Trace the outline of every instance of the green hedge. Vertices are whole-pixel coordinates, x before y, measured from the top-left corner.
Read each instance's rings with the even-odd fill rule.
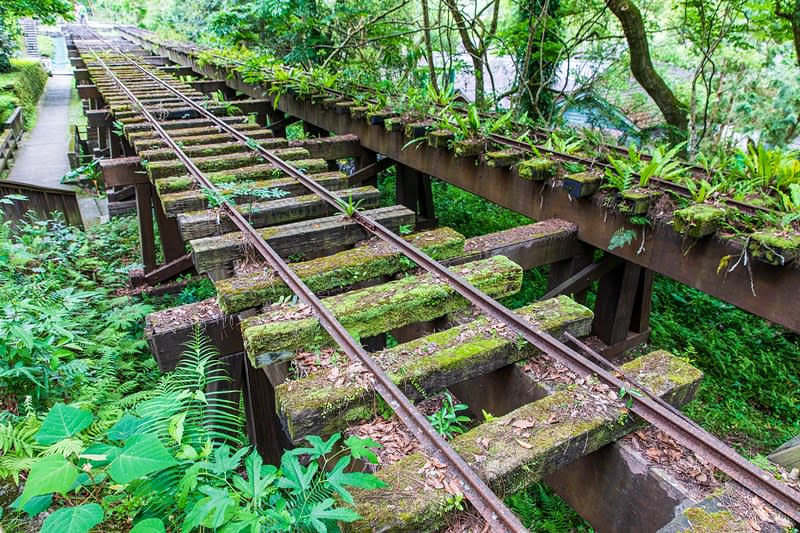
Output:
[[[12,72],[3,75],[0,81],[0,121],[5,121],[17,106],[23,107],[26,128],[31,128],[35,121],[36,107],[38,100],[42,93],[48,77],[46,72],[38,60],[28,60],[16,59],[12,61],[13,68]]]

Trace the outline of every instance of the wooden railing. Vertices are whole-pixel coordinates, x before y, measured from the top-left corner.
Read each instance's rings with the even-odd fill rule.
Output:
[[[0,212],[3,216],[3,220],[19,220],[25,217],[26,213],[31,212],[42,218],[50,218],[52,212],[57,211],[62,213],[66,222],[71,225],[82,227],[82,219],[75,189],[66,186],[46,187],[12,180],[0,179],[0,199],[11,195],[24,196],[26,200],[13,200],[9,203],[0,203]],[[5,123],[0,123],[0,173],[10,167],[10,162],[14,157],[14,153],[24,130],[22,109],[18,107]]]
[[[76,191],[68,187],[46,187],[9,180],[0,180],[0,199],[9,195],[17,195],[24,196],[25,200],[14,200],[10,203],[0,203],[0,210],[3,216],[3,220],[11,220],[15,221],[23,219],[28,212],[33,212],[42,219],[51,218],[51,214],[55,211],[62,213],[67,224],[83,228],[83,224]]]
[[[0,124],[0,173],[10,167],[9,162],[14,156],[14,152],[18,145],[19,140],[23,132],[23,115],[21,107],[17,107],[11,115],[5,122]]]

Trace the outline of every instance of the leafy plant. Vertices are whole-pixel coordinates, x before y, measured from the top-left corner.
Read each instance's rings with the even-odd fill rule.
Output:
[[[610,154],[607,157],[611,166],[605,170],[606,184],[602,187],[614,189],[623,192],[631,188],[636,184],[640,187],[646,187],[652,178],[656,177],[668,181],[677,181],[685,172],[682,164],[676,157],[686,143],[681,143],[669,149],[663,145],[657,147],[652,153],[650,159],[644,158],[632,144],[629,148],[627,158],[617,157]]]
[[[463,433],[466,429],[464,424],[471,421],[470,417],[463,415],[457,413],[468,410],[468,406],[464,404],[453,404],[452,395],[446,391],[442,399],[442,407],[435,413],[427,417],[434,429],[448,440],[459,434]]]
[[[11,205],[16,201],[27,201],[28,197],[24,195],[18,194],[8,194],[0,198],[0,204]]]
[[[612,234],[608,246],[609,251],[629,245],[638,234],[635,230],[624,228],[620,228]]]
[[[116,135],[120,137],[123,137],[125,132],[124,129],[124,123],[123,123],[119,120],[115,120],[113,123],[113,127],[112,132]]]
[[[704,203],[716,193],[720,189],[721,184],[713,185],[704,179],[698,180],[688,179],[685,183],[693,201],[696,203]]]
[[[353,195],[349,195],[347,201],[340,199],[337,200],[339,206],[344,213],[348,217],[353,217],[358,210],[360,206],[363,202],[363,198],[356,201],[355,202],[352,196]]]

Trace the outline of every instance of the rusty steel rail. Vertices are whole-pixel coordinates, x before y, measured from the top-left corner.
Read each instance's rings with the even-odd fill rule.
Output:
[[[643,394],[630,396],[633,403],[632,411],[643,419],[674,437],[681,444],[714,464],[722,471],[794,520],[800,523],[800,493],[781,483],[768,473],[748,461],[726,445],[698,426],[677,410],[664,408],[661,403],[653,400],[654,395],[642,387]],[[600,365],[562,343],[518,314],[506,308],[470,284],[465,280],[402,239],[384,226],[365,217],[357,211],[351,217],[368,231],[390,244],[426,270],[448,282],[455,291],[493,318],[507,324],[533,346],[578,374],[583,375],[595,374],[608,385],[619,390],[630,390],[632,384],[616,376],[622,375],[618,369],[609,363]],[[337,210],[344,212],[344,208],[333,194],[264,148],[251,146],[257,152],[270,162],[317,194]],[[249,146],[246,136],[170,87],[169,89],[234,137]],[[138,68],[167,87],[169,86],[137,64]]]
[[[520,521],[491,490],[485,483],[431,425],[361,345],[355,340],[330,311],[299,277],[264,240],[240,212],[223,196],[222,206],[230,218],[250,243],[264,258],[293,292],[314,311],[324,328],[351,359],[364,365],[375,377],[375,388],[424,447],[456,473],[465,496],[492,528],[497,531],[522,532],[527,530]],[[98,62],[170,147],[201,186],[218,193],[219,189],[207,178],[162,127],[152,114],[144,108],[137,98],[111,70],[96,52],[92,50]],[[295,169],[270,153],[270,158],[284,171]],[[138,68],[156,80],[161,81],[122,53],[130,61]],[[338,200],[329,193],[325,199],[338,206]],[[206,112],[204,108],[187,99],[196,109]],[[359,214],[359,222],[363,225],[368,219]],[[238,131],[234,137],[245,138]],[[212,113],[207,115],[216,118]]]

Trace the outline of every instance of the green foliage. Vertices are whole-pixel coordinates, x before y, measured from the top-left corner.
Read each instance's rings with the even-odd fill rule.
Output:
[[[446,391],[442,397],[442,407],[435,413],[427,417],[434,429],[448,440],[459,434],[463,433],[466,429],[464,424],[471,421],[470,417],[457,414],[468,410],[468,406],[464,404],[453,404],[453,400],[452,395]]]
[[[653,331],[652,344],[686,357],[705,374],[696,400],[688,406],[687,413],[704,427],[738,446],[745,454],[766,453],[800,432],[800,417],[796,407],[800,401],[800,360],[795,356],[800,348],[800,337],[712,297],[668,279],[656,277],[651,324]]]
[[[629,245],[637,235],[637,232],[631,229],[625,228],[620,228],[612,234],[608,246],[608,250],[612,250]]]
[[[9,64],[8,73],[0,81],[0,119],[5,120],[17,106],[22,108],[26,128],[30,128],[34,123],[36,115],[36,105],[43,91],[48,77],[40,62],[26,59],[12,59]],[[0,49],[0,64],[3,60],[3,53]],[[2,41],[2,30],[0,30],[0,41]],[[0,24],[2,24],[2,17],[0,17]],[[4,72],[1,65],[0,72]]]
[[[562,533],[568,531],[576,533],[581,533],[593,531],[585,521],[560,498],[545,485],[538,483],[525,490],[506,497],[505,502],[513,512],[519,516],[523,524],[535,533]]]
[[[342,199],[338,199],[337,201],[340,208],[347,217],[353,217],[360,207],[363,202],[363,198],[356,201],[355,202],[351,194],[346,201]]]
[[[152,308],[124,297],[114,297],[113,291],[126,285],[126,276],[119,261],[111,258],[121,255],[132,256],[135,252],[136,229],[129,219],[122,219],[84,233],[61,222],[22,222],[12,235],[8,222],[0,227],[0,327],[0,384],[6,392],[3,397],[6,405],[14,406],[30,395],[34,411],[65,398],[73,386],[95,380],[114,379],[107,368],[98,367],[95,363],[103,362],[113,366],[116,358],[141,352],[146,346],[140,336],[141,320]],[[122,369],[139,368],[142,378],[148,377],[147,365],[130,361],[120,364]],[[134,377],[131,383],[135,386],[140,380]]]
[[[678,153],[682,150],[686,143],[680,143],[671,148],[661,145],[655,148],[648,159],[632,145],[629,147],[628,158],[616,157],[609,153],[607,157],[611,166],[605,169],[606,182],[603,187],[623,192],[636,186],[645,188],[653,177],[668,181],[678,181],[685,173],[683,163],[677,159]]]

